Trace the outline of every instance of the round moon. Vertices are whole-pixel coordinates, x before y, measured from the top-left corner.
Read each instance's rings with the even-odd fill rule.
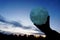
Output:
[[[33,8],[30,14],[30,18],[32,22],[38,25],[41,25],[46,23],[47,19],[48,15],[49,17],[48,11],[44,8],[35,8],[34,10]]]

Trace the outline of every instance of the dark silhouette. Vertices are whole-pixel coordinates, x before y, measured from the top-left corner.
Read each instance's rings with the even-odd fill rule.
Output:
[[[0,40],[44,40],[44,38],[40,36],[41,37],[36,38],[35,36],[31,35],[30,34],[27,38],[27,35],[21,36],[20,34],[19,36],[10,34],[11,35],[8,35],[0,33]]]
[[[49,25],[50,21],[49,23],[50,19],[50,16],[48,16],[47,21],[45,24],[39,25],[38,25],[34,23],[34,25],[38,28],[43,32],[47,35],[46,36],[45,40],[60,40],[60,34],[54,30],[53,31],[50,27],[50,23]]]

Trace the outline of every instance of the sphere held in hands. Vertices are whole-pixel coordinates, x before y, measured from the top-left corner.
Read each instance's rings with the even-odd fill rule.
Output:
[[[47,19],[48,15],[49,17],[47,10],[43,8],[36,8],[32,10],[30,14],[30,18],[32,22],[38,25],[41,25],[46,23]]]

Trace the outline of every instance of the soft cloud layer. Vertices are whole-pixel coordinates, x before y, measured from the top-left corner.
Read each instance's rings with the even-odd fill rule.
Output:
[[[29,35],[35,33],[41,33],[38,31],[39,30],[31,26],[27,26],[27,27],[22,25],[19,23],[15,21],[8,21],[2,16],[0,16],[0,32],[4,33],[5,34],[16,34],[14,33],[18,34],[22,34],[20,33],[24,34],[28,34]]]
[[[0,22],[8,23],[9,24],[13,24],[15,26],[21,26],[19,27],[23,26],[19,23],[15,21],[7,21],[4,17],[0,15]]]
[[[0,32],[1,32],[5,34],[25,34],[30,35],[34,33],[41,33],[38,31],[34,30],[30,28],[25,27],[27,28],[21,27],[14,27],[14,26],[10,24],[3,23],[1,24],[0,25]],[[0,21],[0,23],[1,23],[1,22]]]

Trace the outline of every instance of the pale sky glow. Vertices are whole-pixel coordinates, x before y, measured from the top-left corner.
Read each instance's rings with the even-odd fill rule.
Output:
[[[0,30],[7,32],[9,32],[13,34],[15,33],[18,34],[25,34],[30,35],[34,33],[40,33],[36,31],[29,29],[31,30],[26,30],[25,28],[25,30],[21,28],[17,27],[18,28],[14,27],[9,27],[11,28],[0,28]]]

